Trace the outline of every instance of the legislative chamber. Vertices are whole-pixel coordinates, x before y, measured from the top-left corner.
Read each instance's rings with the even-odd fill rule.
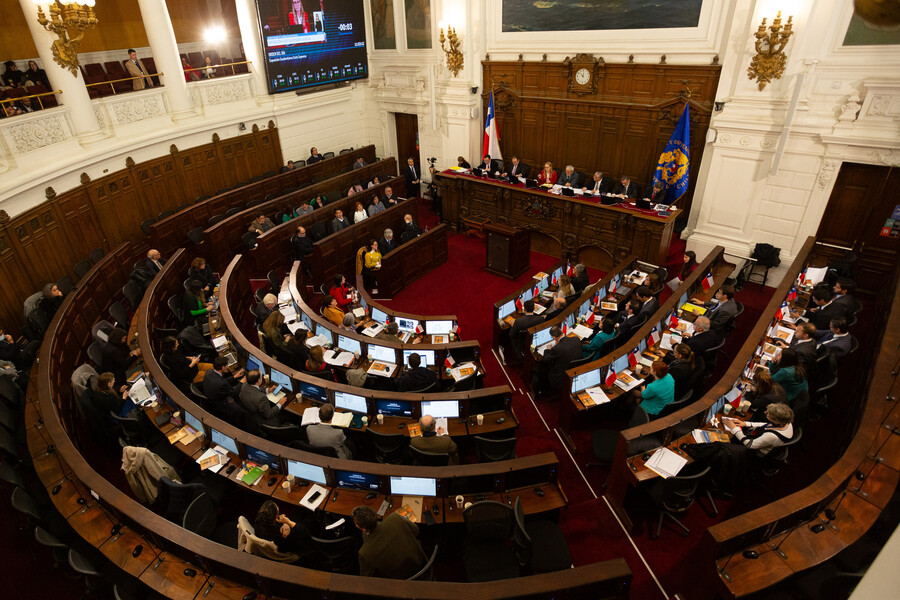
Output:
[[[336,598],[340,599],[857,598],[889,597],[898,581],[900,449],[897,408],[900,118],[900,10],[865,0],[788,3],[697,0],[638,4],[457,0],[214,0],[207,2],[18,0],[6,6],[0,84],[0,457],[4,598]]]

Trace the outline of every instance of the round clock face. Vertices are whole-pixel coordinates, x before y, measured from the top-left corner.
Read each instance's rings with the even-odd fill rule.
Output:
[[[590,71],[586,68],[581,68],[576,72],[575,77],[575,81],[580,85],[586,85],[590,80],[591,76]]]

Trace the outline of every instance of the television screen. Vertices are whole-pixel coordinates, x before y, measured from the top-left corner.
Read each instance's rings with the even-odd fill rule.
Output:
[[[397,360],[396,355],[396,351],[392,348],[380,346],[373,344],[368,344],[368,356],[373,360],[395,364]]]
[[[367,405],[365,397],[338,391],[335,391],[335,400],[334,407],[339,409],[362,413],[367,413]]]
[[[272,369],[270,375],[271,382],[281,386],[289,392],[293,391],[290,377],[283,373],[277,370]]]
[[[193,428],[194,430],[204,434],[204,429],[201,421],[197,418],[188,412],[184,411],[185,420],[186,424]]]
[[[363,0],[257,0],[259,22],[268,87],[271,94],[368,77],[364,9]]]
[[[361,354],[361,349],[360,342],[351,338],[341,335],[337,335],[337,345],[340,349],[356,354]]]
[[[238,455],[239,453],[236,444],[232,438],[223,434],[215,429],[211,429],[211,439],[212,443],[220,446],[232,453]]]
[[[413,319],[409,319],[401,317],[397,317],[396,320],[398,327],[399,331],[411,333],[415,333],[418,322]]]
[[[404,477],[390,476],[391,494],[397,495],[426,496],[436,496],[436,479],[431,478],[409,477]]]
[[[505,304],[500,307],[498,313],[498,317],[502,319],[516,312],[515,300],[511,300]]]
[[[257,370],[262,374],[260,375],[265,375],[265,368],[261,361],[256,358],[252,355],[248,355],[247,361],[246,368],[248,372],[252,370]]]
[[[288,459],[287,464],[288,474],[300,479],[310,481],[324,485],[326,484],[326,475],[323,467],[309,464]]]
[[[425,321],[425,328],[427,335],[448,335],[453,329],[453,320],[442,320],[440,321]]]
[[[628,353],[626,353],[612,362],[612,367],[615,369],[616,373],[620,373],[629,368]]]
[[[298,391],[301,396],[318,402],[324,403],[328,401],[327,390],[322,387],[305,382],[298,382]]]
[[[444,401],[422,401],[421,404],[422,415],[428,414],[436,418],[443,417],[457,419],[459,418],[459,402],[452,400],[446,400]]]
[[[305,313],[301,313],[301,319],[303,323],[310,332],[313,333],[315,332],[315,324],[310,317],[310,316]]]
[[[601,368],[597,368],[580,374],[575,376],[572,381],[571,392],[575,393],[585,389],[591,388],[601,384]]]
[[[388,317],[386,313],[377,308],[372,307],[371,316],[372,320],[376,321],[377,323],[384,324],[388,321]]]
[[[550,333],[551,328],[547,327],[540,329],[534,333],[532,343],[536,348],[541,346],[551,341],[552,337]]]

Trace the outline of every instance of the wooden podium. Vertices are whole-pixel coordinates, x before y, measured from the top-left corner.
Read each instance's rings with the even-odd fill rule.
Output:
[[[530,265],[530,231],[496,223],[488,223],[483,226],[486,234],[486,271],[511,279],[514,279],[529,269]]]

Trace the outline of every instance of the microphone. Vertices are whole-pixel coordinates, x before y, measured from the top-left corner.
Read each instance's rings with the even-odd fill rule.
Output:
[[[782,551],[780,549],[784,542],[800,527],[810,522],[818,517],[821,511],[817,511],[813,516],[806,520],[800,522],[790,529],[790,530],[778,544],[772,548],[782,559],[787,559],[787,555]],[[815,531],[815,527],[810,529],[817,533],[821,532],[824,528],[824,526],[820,524],[816,524],[822,528]]]
[[[725,569],[732,559],[736,553],[732,553],[728,558],[725,563],[718,571],[722,575],[724,579],[730,583],[732,580],[730,576],[727,573]],[[741,553],[744,558],[754,560],[759,558],[759,553],[754,550],[746,550]]]

